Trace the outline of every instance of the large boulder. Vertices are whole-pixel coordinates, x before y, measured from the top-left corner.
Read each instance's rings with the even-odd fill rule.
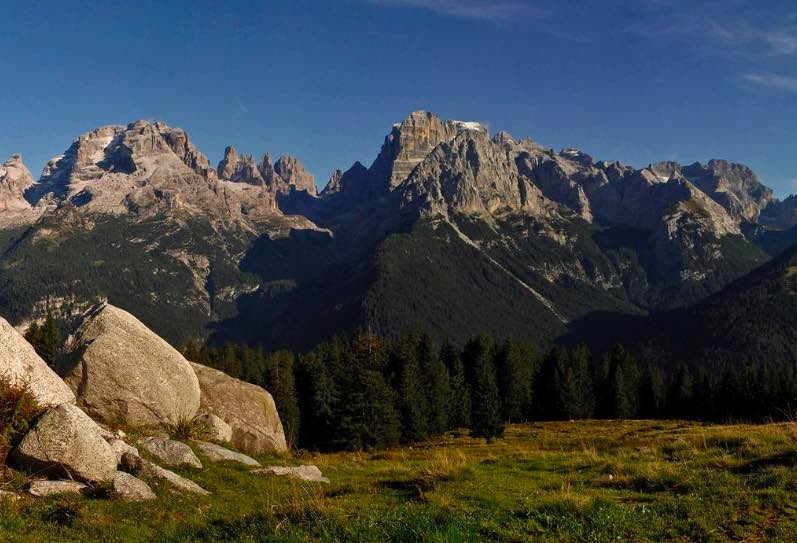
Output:
[[[116,453],[100,434],[97,425],[79,408],[70,404],[63,404],[51,409],[41,416],[12,453],[12,457],[15,463],[32,473],[42,473],[59,476],[86,482],[100,482],[109,481],[113,478],[118,462]]]
[[[180,353],[129,313],[108,304],[100,304],[87,312],[80,326],[67,342],[65,362],[60,369],[65,381],[75,393],[78,405],[93,417],[109,423],[122,421],[134,425],[172,424],[192,418],[198,409],[200,392],[198,380],[190,365]]]
[[[0,317],[0,374],[14,384],[26,384],[30,391],[40,404],[46,407],[75,402],[75,397],[71,389],[66,384],[38,355],[34,349],[17,330],[4,319]]]
[[[272,397],[267,391],[260,387],[231,377],[220,371],[195,363],[191,363],[199,380],[201,391],[200,413],[216,415],[232,427],[232,443],[239,449],[255,454],[272,451],[287,451],[287,445],[282,424]]]

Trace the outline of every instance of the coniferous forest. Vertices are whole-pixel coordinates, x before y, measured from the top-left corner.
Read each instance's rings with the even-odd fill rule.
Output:
[[[791,364],[729,366],[716,373],[699,366],[680,364],[668,373],[653,365],[640,365],[631,353],[618,344],[610,353],[595,356],[584,346],[572,348],[555,347],[543,352],[530,343],[508,339],[500,342],[483,333],[462,346],[434,344],[429,335],[409,333],[392,342],[362,330],[349,337],[337,337],[302,355],[285,350],[269,353],[251,347],[229,344],[217,348],[190,343],[183,351],[188,359],[217,368],[229,374],[262,386],[272,393],[291,445],[314,450],[369,449],[419,441],[452,429],[469,429],[471,434],[491,439],[502,436],[505,423],[550,420],[660,418],[701,420],[710,422],[785,420],[792,418],[797,400],[797,374]]]

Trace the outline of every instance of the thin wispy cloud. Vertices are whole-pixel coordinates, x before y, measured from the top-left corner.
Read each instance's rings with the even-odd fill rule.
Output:
[[[754,84],[768,87],[795,93],[797,93],[797,78],[793,77],[789,77],[777,74],[767,74],[751,73],[743,76],[743,79]]]
[[[410,7],[426,9],[442,16],[483,20],[488,21],[506,21],[528,13],[531,9],[531,2],[516,0],[364,0],[369,3],[402,7]]]
[[[693,9],[684,10],[682,5],[664,0],[639,0],[658,21],[651,20],[633,25],[627,30],[637,35],[658,39],[667,37],[693,43],[699,49],[721,56],[747,60],[770,60],[785,59],[797,55],[797,19],[790,14],[769,17],[763,20],[750,21],[744,12],[733,9],[733,3],[721,2],[708,2]]]

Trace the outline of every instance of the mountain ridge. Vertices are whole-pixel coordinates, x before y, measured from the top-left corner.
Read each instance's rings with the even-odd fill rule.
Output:
[[[47,165],[36,182],[17,158],[0,169],[0,199],[19,212],[0,211],[0,232],[5,231],[4,253],[0,260],[0,308],[18,322],[40,317],[50,298],[67,299],[71,291],[60,285],[53,286],[34,270],[24,279],[14,274],[21,258],[47,259],[54,247],[76,261],[53,272],[67,284],[77,285],[81,308],[93,298],[115,292],[117,306],[133,305],[144,318],[154,318],[172,296],[168,339],[177,342],[210,335],[219,341],[231,339],[274,346],[308,347],[332,334],[367,325],[389,335],[401,332],[392,328],[420,328],[430,315],[411,316],[420,300],[443,296],[437,336],[457,338],[478,334],[484,326],[501,335],[498,323],[466,317],[467,330],[457,329],[467,311],[478,309],[462,300],[462,293],[484,305],[494,305],[493,318],[503,319],[514,333],[549,342],[564,331],[563,326],[599,309],[641,314],[696,302],[767,260],[766,250],[789,238],[790,200],[778,201],[748,167],[719,159],[685,166],[664,161],[637,170],[616,161],[598,160],[575,148],[556,150],[500,132],[492,136],[482,124],[443,120],[431,113],[417,110],[391,128],[370,167],[357,162],[345,171],[337,170],[322,191],[315,191],[315,179],[295,157],[264,154],[259,161],[228,146],[215,168],[182,129],[147,121],[103,127],[83,135]],[[82,260],[77,248],[89,243],[123,247],[128,257]],[[132,269],[128,258],[136,258],[134,278],[126,284],[143,296],[122,295],[113,285],[112,269]],[[459,292],[434,278],[443,268]],[[15,287],[26,293],[23,301],[8,301]],[[536,299],[521,311],[517,296]],[[420,266],[426,260],[438,261],[438,267]],[[411,255],[405,262],[390,251]]]

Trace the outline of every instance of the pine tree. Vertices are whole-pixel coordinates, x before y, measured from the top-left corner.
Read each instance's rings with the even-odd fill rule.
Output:
[[[499,349],[496,360],[499,379],[499,387],[502,404],[502,415],[505,421],[525,421],[530,414],[533,400],[533,382],[536,363],[536,355],[532,346],[508,339]]]
[[[463,353],[463,358],[471,376],[472,419],[471,424],[471,435],[488,438],[488,442],[496,437],[503,436],[504,426],[501,416],[501,403],[499,394],[493,349],[491,340],[486,334],[482,334],[468,342]]]
[[[565,417],[573,419],[581,419],[593,417],[595,405],[594,387],[590,370],[590,352],[585,346],[580,346],[569,353],[568,373],[564,380],[564,389]]]
[[[398,408],[401,418],[401,437],[403,442],[410,442],[419,441],[427,438],[429,434],[429,415],[430,411],[425,381],[418,358],[418,352],[419,342],[417,336],[411,335],[401,339],[393,349],[390,365],[397,374],[396,389],[398,393]]]
[[[471,423],[471,399],[470,388],[467,381],[463,362],[457,351],[451,344],[446,342],[441,349],[440,358],[448,370],[450,379],[449,428],[462,428],[469,427]]]
[[[610,357],[602,365],[602,387],[604,387],[603,396],[603,415],[612,418],[631,418],[637,415],[638,410],[639,388],[639,372],[635,360],[623,347],[618,345],[613,351]]]
[[[428,409],[428,430],[430,435],[439,435],[447,430],[450,416],[450,379],[447,367],[436,353],[431,338],[427,333],[420,337],[417,350],[417,357],[425,384],[426,402]]]
[[[677,418],[691,418],[693,411],[693,379],[688,367],[682,363],[677,368],[673,376],[668,395],[667,404],[667,410],[670,416]]]
[[[52,368],[56,368],[58,349],[60,342],[60,331],[57,323],[49,309],[44,322],[40,327],[35,321],[29,328],[25,336],[27,340],[34,348],[41,358]]]
[[[660,370],[656,366],[648,365],[642,373],[640,385],[640,416],[647,418],[656,418],[660,416],[665,405],[665,391],[664,380]]]
[[[401,422],[396,407],[396,394],[385,382],[384,373],[387,369],[387,351],[383,342],[369,332],[357,331],[335,367],[336,383],[341,393],[336,414],[337,431],[333,443],[338,447],[348,449],[366,449],[384,447],[397,443],[401,436]]]
[[[294,355],[289,351],[281,350],[268,357],[266,361],[263,379],[263,385],[272,395],[284,429],[285,435],[290,445],[296,444],[298,439],[300,426],[300,415],[295,385],[294,370]],[[252,356],[253,362],[256,356]]]
[[[561,420],[570,418],[570,409],[569,402],[575,393],[567,388],[573,385],[573,376],[568,367],[567,353],[564,349],[556,347],[550,350],[543,359],[537,382],[535,415],[546,420]]]
[[[299,443],[304,447],[332,449],[339,396],[339,392],[333,377],[333,369],[337,366],[336,359],[340,357],[339,340],[335,339],[330,344],[322,345],[315,351],[300,358],[297,367],[297,389],[299,393],[300,426]]]

